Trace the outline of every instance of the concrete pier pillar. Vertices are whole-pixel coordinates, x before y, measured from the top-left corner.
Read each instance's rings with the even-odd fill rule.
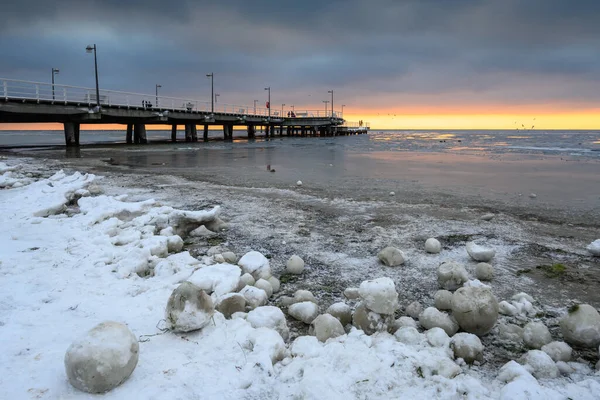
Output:
[[[266,126],[265,127],[265,135],[267,139],[269,136],[270,126],[268,125]]]
[[[192,140],[193,142],[197,142],[198,141],[197,130],[197,126],[196,124],[192,124],[191,126]]]
[[[172,142],[176,142],[177,140],[177,125],[175,124],[173,124],[171,128],[171,140]]]
[[[255,126],[251,125],[248,125],[247,128],[248,139],[254,139],[255,137]]]
[[[283,128],[284,130],[283,126],[279,126],[279,135],[282,136],[283,136]]]
[[[303,126],[301,128],[301,135],[304,136],[302,137],[307,136],[306,133],[306,128],[307,127]]]
[[[68,122],[64,123],[64,128],[65,140],[66,146],[74,146],[76,145],[75,134],[75,123],[71,122]]]
[[[127,124],[126,139],[126,143],[128,144],[132,144],[133,142],[133,124]]]
[[[191,142],[192,140],[192,125],[190,124],[185,124],[185,141],[187,142]]]
[[[208,131],[209,127],[208,124],[206,124],[204,125],[203,134],[203,141],[206,142],[208,141]]]
[[[142,144],[147,143],[147,139],[146,132],[145,124],[134,124],[134,143],[139,144],[137,143]]]
[[[75,123],[74,126],[74,131],[75,143],[78,147],[80,143],[80,125],[79,123]]]

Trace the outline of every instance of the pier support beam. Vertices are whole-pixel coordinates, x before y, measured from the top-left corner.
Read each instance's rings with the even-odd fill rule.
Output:
[[[177,140],[177,125],[175,124],[173,124],[171,128],[171,140],[172,142],[176,142]]]
[[[247,129],[248,139],[254,139],[255,137],[255,129],[256,129],[254,125],[248,125]]]
[[[192,124],[191,127],[192,138],[192,142],[196,142],[198,141],[197,130],[197,126],[196,124]]]
[[[133,142],[133,124],[127,124],[126,139],[126,143],[128,144],[132,144]]]
[[[225,124],[223,125],[224,139],[225,141],[229,141],[233,140],[233,125],[231,124]]]
[[[282,136],[283,136],[283,129],[284,129],[282,125],[279,127],[279,135]]]
[[[265,127],[265,135],[267,139],[269,136],[270,127],[271,126],[267,125]]]
[[[65,140],[66,146],[75,146],[79,145],[79,124],[71,122],[64,123],[64,128]]]
[[[204,125],[203,134],[203,141],[206,142],[208,141],[208,131],[209,127],[208,124],[206,124]]]
[[[187,142],[191,142],[192,140],[192,125],[190,124],[185,124],[185,141]]]
[[[307,136],[306,132],[306,128],[307,127],[303,126],[301,128],[301,136],[303,137]]]
[[[147,143],[147,139],[146,132],[145,124],[134,124],[134,143],[137,144],[143,144]]]

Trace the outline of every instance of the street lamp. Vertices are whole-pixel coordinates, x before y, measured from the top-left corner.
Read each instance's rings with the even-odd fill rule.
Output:
[[[252,100],[254,101],[254,115],[256,115],[256,105],[258,101],[259,100],[254,99],[256,100]]]
[[[332,119],[334,116],[334,90],[332,89],[333,90],[329,90],[328,93],[331,93],[331,105],[332,103],[331,109]]]
[[[214,98],[215,100],[214,93],[214,73],[211,72],[210,74],[206,74],[206,76],[211,78],[211,113],[214,113]]]
[[[287,104],[282,104],[281,107],[281,117],[283,117],[284,110],[284,106]]]
[[[293,105],[291,105],[292,111],[295,112],[295,106]]]
[[[341,106],[341,110],[342,116],[341,117],[343,118],[344,109],[345,105],[343,103]]]
[[[96,44],[92,44],[94,45],[89,45],[85,48],[87,53],[92,53],[93,51],[94,57],[95,71],[96,91],[97,109],[99,112],[100,108],[100,100],[99,89],[98,76],[97,55],[97,49]]]
[[[268,118],[270,122],[271,112],[271,106],[270,108],[271,100],[271,88],[269,87],[267,87],[263,89],[268,91],[268,99],[267,103],[268,113]]]
[[[55,90],[54,86],[55,80],[55,75],[58,74],[59,74],[59,69],[55,68],[52,68],[52,98],[54,101],[55,97]]]
[[[326,105],[331,101],[327,100],[324,100],[323,103],[325,103],[325,116],[327,116],[327,110],[328,106]]]
[[[159,104],[158,101],[158,89],[162,87],[162,85],[158,84],[156,84],[155,87],[155,94],[156,96],[155,101],[155,105],[158,109]]]
[[[214,96],[214,102],[217,103],[217,97],[221,96],[219,95],[221,94],[215,93]]]

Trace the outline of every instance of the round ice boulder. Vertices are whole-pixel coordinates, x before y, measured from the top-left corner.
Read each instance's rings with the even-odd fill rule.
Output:
[[[418,318],[422,311],[423,311],[423,307],[422,306],[419,302],[415,301],[414,301],[406,307],[405,312],[409,317],[414,318]]]
[[[319,314],[319,310],[317,304],[310,301],[304,301],[302,302],[296,303],[289,306],[288,310],[288,314],[297,320],[301,321],[309,325]]]
[[[359,298],[360,297],[359,293],[359,289],[354,287],[349,287],[351,288],[346,288],[343,293],[346,298],[350,300],[354,300]]]
[[[305,264],[303,260],[303,259],[296,255],[292,255],[286,264],[286,271],[291,274],[301,274],[304,270]]]
[[[400,250],[393,247],[389,246],[381,250],[378,254],[378,258],[386,265],[392,267],[396,266],[401,265],[405,262],[405,258],[404,253]]]
[[[230,251],[228,251],[223,253],[222,252],[222,256],[227,263],[233,264],[237,263],[238,259],[236,254]]]
[[[355,327],[364,331],[368,336],[378,331],[387,331],[390,325],[394,324],[393,316],[389,315],[382,315],[370,310],[361,302],[356,308],[353,314],[353,318],[352,322]]]
[[[248,313],[246,320],[250,323],[252,327],[257,328],[264,327],[272,329],[278,332],[285,342],[289,337],[289,330],[284,313],[278,307],[270,306],[262,306],[256,308]]]
[[[339,320],[333,316],[329,314],[323,314],[318,316],[312,321],[310,330],[317,338],[321,342],[326,342],[328,339],[337,337],[345,334],[344,328]]]
[[[298,186],[302,186],[303,184],[303,182],[299,180],[296,182],[297,187]]]
[[[255,287],[264,290],[267,294],[268,298],[272,296],[273,294],[273,289],[270,283],[266,280],[262,278],[255,282]]]
[[[326,313],[331,315],[338,319],[342,325],[342,326],[346,326],[352,322],[352,311],[350,306],[342,302],[332,304],[327,310]]]
[[[454,335],[450,342],[450,347],[454,354],[455,359],[461,358],[466,362],[470,364],[476,361],[483,361],[483,353],[484,347],[478,337],[473,334],[461,332]]]
[[[460,287],[466,282],[468,281],[468,274],[466,270],[463,265],[452,261],[443,262],[439,267],[437,271],[438,283],[441,288],[448,290],[455,290]]]
[[[492,213],[488,213],[481,216],[481,220],[488,221],[492,220],[493,219],[495,215]]]
[[[514,316],[518,314],[518,310],[515,306],[511,304],[506,301],[501,301],[499,304],[499,313],[503,315],[512,316]]]
[[[575,345],[587,347],[598,347],[600,344],[600,316],[595,308],[587,304],[580,304],[571,308],[568,313],[560,322],[561,330],[566,342]]]
[[[498,330],[499,338],[504,341],[511,342],[519,343],[523,341],[524,332],[523,328],[519,327],[518,325],[503,323],[498,323]]]
[[[557,378],[559,375],[559,371],[555,363],[549,355],[542,351],[538,350],[530,350],[517,361],[525,366],[525,367],[534,377],[539,379],[544,378]]]
[[[103,393],[109,391],[124,382],[132,373],[137,365],[139,353],[139,345],[136,338],[126,325],[116,322],[108,321],[99,324],[71,344],[66,353],[64,361],[67,376],[70,383],[77,389],[90,393]]]
[[[483,263],[479,263],[476,265],[475,272],[476,278],[482,281],[491,281],[494,275],[494,270],[492,266],[490,264],[481,262]]]
[[[453,293],[447,290],[438,290],[434,295],[434,304],[437,309],[442,310],[452,310],[452,299]]]
[[[254,286],[255,282],[254,278],[251,274],[247,273],[243,273],[245,274],[241,275],[238,287],[238,291],[242,289],[246,286]]]
[[[172,293],[168,300],[165,312],[165,317],[168,329],[178,332],[187,332],[203,328],[209,323],[215,311],[213,302],[211,298],[206,292],[195,285],[186,281],[177,287]]]
[[[556,341],[544,345],[540,349],[551,357],[553,361],[557,362],[561,361],[566,362],[570,362],[572,353],[572,349],[567,343]]]
[[[276,278],[272,276],[267,279],[267,280],[271,285],[273,292],[275,293],[279,292],[280,288],[280,281]]]
[[[421,343],[424,339],[424,336],[420,333],[419,333],[417,329],[413,327],[401,327],[393,334],[399,342],[406,344],[413,345]]]
[[[599,256],[600,258],[600,239],[598,239],[594,241],[587,246],[587,250],[594,256]]]
[[[224,296],[219,299],[216,306],[216,310],[220,312],[227,318],[231,318],[232,315],[237,312],[244,312],[246,305],[246,300],[242,294],[236,293],[231,293]]]
[[[388,331],[393,334],[395,332],[399,329],[406,326],[417,328],[417,323],[413,318],[406,316],[402,316],[394,321],[389,327]]]
[[[359,294],[365,306],[370,310],[380,314],[392,315],[399,308],[398,299],[398,293],[396,292],[395,285],[392,279],[385,277],[364,281],[361,284],[359,288]]]
[[[541,322],[530,322],[525,325],[523,332],[523,338],[525,345],[531,348],[535,349],[539,349],[543,346],[553,341],[550,333],[547,327]]]
[[[298,290],[294,293],[293,297],[294,303],[309,301],[314,303],[317,304],[317,300],[311,292],[307,290]]]
[[[256,280],[261,278],[266,279],[271,276],[271,270],[269,261],[264,255],[259,252],[255,251],[251,251],[247,253],[238,261],[238,265],[242,268],[242,272],[251,274]]]
[[[249,309],[254,309],[258,307],[266,305],[268,300],[267,294],[264,290],[254,287],[250,286],[246,286],[238,293],[245,297],[246,302],[246,306],[247,305]]]
[[[425,332],[426,337],[429,344],[434,347],[444,347],[448,345],[450,341],[450,338],[444,330],[438,327],[435,327],[430,329]]]
[[[421,326],[425,329],[431,329],[435,327],[438,327],[444,330],[448,336],[453,336],[457,332],[459,327],[455,319],[433,307],[429,307],[423,311],[419,317],[419,322]]]
[[[466,244],[466,249],[468,254],[473,260],[483,262],[489,262],[495,255],[495,250],[491,248],[479,245],[475,243],[471,242]]]
[[[442,247],[440,242],[436,239],[434,238],[430,238],[426,240],[425,245],[425,251],[428,253],[436,254],[441,252]]]
[[[489,288],[481,287],[464,287],[459,289],[453,294],[452,305],[452,314],[462,329],[470,333],[481,336],[487,333],[492,329],[498,318],[498,303],[495,297]]]

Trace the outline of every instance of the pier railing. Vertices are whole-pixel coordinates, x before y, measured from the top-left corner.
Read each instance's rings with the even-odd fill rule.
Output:
[[[13,100],[18,100],[48,104],[57,104],[87,106],[91,108],[97,105],[112,107],[120,107],[130,109],[146,109],[159,111],[202,112],[226,113],[230,114],[256,116],[271,116],[271,118],[308,117],[313,118],[342,117],[342,113],[322,110],[278,110],[272,107],[269,115],[269,108],[220,103],[214,103],[214,109],[210,102],[186,98],[182,98],[100,89],[98,102],[95,88],[19,80],[7,79],[0,78],[0,98],[6,101]]]

